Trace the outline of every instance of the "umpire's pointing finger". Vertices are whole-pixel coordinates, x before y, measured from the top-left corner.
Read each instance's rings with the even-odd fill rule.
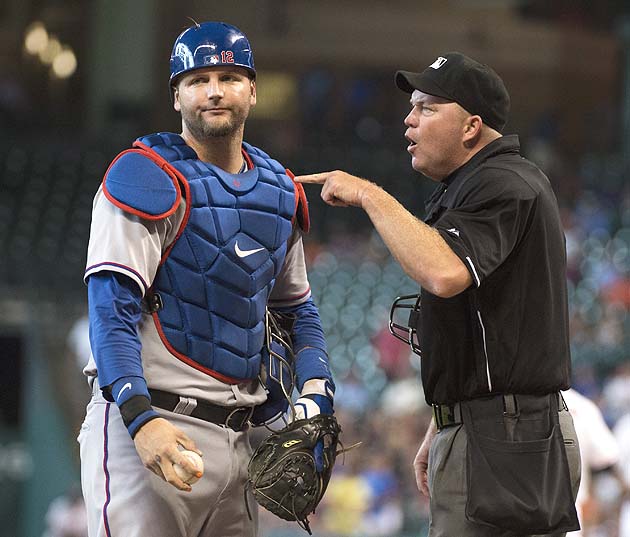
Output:
[[[300,183],[319,184],[324,184],[330,172],[325,172],[323,173],[319,173],[297,176],[295,177],[295,181]]]

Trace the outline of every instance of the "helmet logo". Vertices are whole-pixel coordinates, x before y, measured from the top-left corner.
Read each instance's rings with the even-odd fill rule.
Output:
[[[208,65],[227,64],[234,63],[234,57],[233,52],[228,50],[229,51],[221,51],[220,58],[218,54],[214,54],[206,56],[204,56],[203,61],[204,65]]]

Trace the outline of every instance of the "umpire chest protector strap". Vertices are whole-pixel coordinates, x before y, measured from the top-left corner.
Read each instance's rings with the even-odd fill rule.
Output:
[[[302,214],[301,220],[308,222],[303,195],[282,166],[259,149],[244,143],[243,153],[251,169],[245,173],[231,174],[211,164],[200,161],[195,153],[178,134],[159,133],[140,138],[134,144],[134,148],[122,153],[112,164],[104,179],[103,190],[108,199],[124,210],[148,219],[164,218],[176,212],[183,196],[186,202],[186,212],[174,242],[167,247],[147,297],[160,337],[171,354],[193,367],[228,383],[237,383],[258,377],[265,334],[264,316],[268,297],[283,264],[295,214]]]

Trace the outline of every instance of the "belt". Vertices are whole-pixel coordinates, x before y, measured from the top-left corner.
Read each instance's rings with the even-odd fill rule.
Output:
[[[176,413],[193,417],[224,427],[226,427],[238,432],[244,429],[253,412],[254,407],[227,407],[214,404],[206,401],[193,398],[180,396],[176,394],[154,389],[149,389],[149,393],[151,397],[151,404],[156,407]]]
[[[462,424],[461,406],[459,402],[452,404],[432,404],[433,415],[438,431],[446,427]],[[499,395],[495,397],[503,397],[503,404],[504,414],[513,415],[516,413],[516,404],[517,396],[511,395]],[[561,412],[568,410],[566,403],[560,392],[555,393],[558,406],[558,411]]]

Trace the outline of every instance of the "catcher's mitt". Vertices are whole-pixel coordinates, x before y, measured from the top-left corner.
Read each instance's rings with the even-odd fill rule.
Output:
[[[262,442],[253,455],[248,466],[249,484],[259,504],[282,519],[296,522],[311,535],[307,516],[313,513],[323,496],[328,484],[337,454],[338,437],[341,429],[335,417],[331,415],[319,414],[311,418],[295,421],[282,430],[272,434]],[[322,468],[318,471],[314,451],[320,440],[323,447]]]

